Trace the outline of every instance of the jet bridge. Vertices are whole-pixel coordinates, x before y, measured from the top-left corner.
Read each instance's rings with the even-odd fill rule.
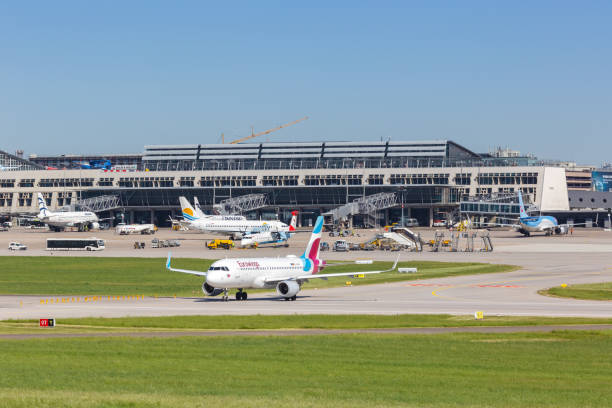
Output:
[[[113,210],[121,207],[120,198],[118,195],[103,195],[80,200],[75,203],[68,206],[62,207],[62,210],[69,211],[90,211],[96,213]]]
[[[350,203],[334,209],[322,215],[332,216],[334,223],[343,218],[357,214],[365,215],[364,219],[365,223],[373,227],[376,226],[377,213],[382,210],[393,207],[397,205],[397,197],[395,193],[389,193],[383,192],[359,198]]]
[[[241,214],[268,206],[267,197],[265,194],[250,194],[226,199],[215,205],[214,206],[215,212],[222,214]]]

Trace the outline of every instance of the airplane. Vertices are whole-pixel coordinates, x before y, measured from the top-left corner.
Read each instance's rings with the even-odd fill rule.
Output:
[[[518,195],[520,212],[517,222],[513,224],[495,223],[483,223],[480,225],[509,226],[528,238],[533,233],[543,232],[546,236],[550,236],[554,234],[567,234],[570,224],[559,224],[557,219],[553,216],[529,216],[525,209],[521,192],[519,190]],[[571,224],[575,226],[580,224]]]
[[[289,232],[268,231],[244,235],[239,244],[244,247],[255,245],[270,244],[283,244],[288,247],[288,240],[296,230],[298,211],[292,211],[292,217],[289,226]]]
[[[391,269],[384,270],[361,272],[346,272],[335,274],[319,274],[328,264],[319,258],[319,249],[324,217],[318,216],[309,241],[303,254],[299,257],[292,255],[286,257],[244,258],[223,259],[213,262],[207,272],[172,268],[171,263],[171,256],[169,252],[165,267],[170,271],[202,276],[206,278],[202,286],[203,293],[209,296],[216,296],[223,293],[223,300],[228,301],[228,289],[237,287],[236,300],[247,300],[246,288],[270,289],[275,288],[278,295],[288,301],[295,301],[303,283],[311,279],[326,279],[330,277],[347,276],[358,274],[378,274],[392,271],[396,269],[399,258],[399,255]]]
[[[214,234],[228,235],[235,239],[240,239],[246,236],[253,234],[265,232],[289,232],[290,228],[287,224],[279,221],[269,221],[247,220],[243,216],[237,215],[227,215],[201,216],[198,211],[193,208],[185,197],[181,196],[179,200],[182,210],[183,219],[186,225],[190,229],[195,229]]]
[[[99,219],[95,213],[87,211],[73,212],[52,212],[48,209],[45,201],[41,193],[38,193],[38,197],[39,213],[37,217],[40,221],[48,225],[51,230],[56,231],[60,231],[66,227],[78,227],[80,231],[87,226],[92,230],[96,230],[100,228]]]
[[[73,165],[79,168],[84,169],[103,169],[110,170],[112,166],[112,164],[110,160],[91,160],[87,162],[86,161],[78,162],[73,163]]]
[[[121,223],[116,226],[115,233],[120,235],[137,234],[137,233],[144,234],[153,234],[157,231],[157,227],[153,224],[127,224]]]

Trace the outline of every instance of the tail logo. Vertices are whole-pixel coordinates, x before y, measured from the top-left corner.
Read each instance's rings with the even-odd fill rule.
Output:
[[[186,208],[184,209],[183,210],[183,216],[189,220],[192,221],[197,219],[194,215],[193,210],[190,208]]]

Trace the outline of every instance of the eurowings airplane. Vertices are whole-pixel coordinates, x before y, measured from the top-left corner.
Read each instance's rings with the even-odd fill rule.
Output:
[[[391,269],[385,270],[362,272],[346,272],[335,274],[318,274],[326,267],[326,262],[319,258],[319,247],[323,224],[323,217],[319,216],[316,222],[306,249],[300,257],[292,256],[273,258],[242,258],[226,259],[215,261],[206,272],[173,268],[171,266],[171,257],[169,253],[166,265],[167,270],[200,276],[204,276],[206,279],[202,286],[203,292],[209,296],[216,296],[223,293],[223,299],[228,300],[228,289],[237,287],[236,300],[247,300],[247,292],[243,289],[252,288],[276,288],[277,294],[286,300],[296,300],[297,294],[300,290],[303,283],[316,278],[325,279],[330,277],[347,276],[358,274],[376,274],[393,271],[397,266],[399,256]]]
[[[90,229],[95,230],[99,229],[99,219],[95,213],[86,211],[76,212],[52,212],[47,208],[46,203],[41,193],[38,193],[38,197],[39,213],[37,217],[40,221],[48,225],[52,230],[59,231],[67,227],[77,227],[81,230],[88,226]]]
[[[194,209],[189,203],[185,197],[179,197],[184,221],[189,229],[195,229],[214,234],[229,235],[237,239],[254,234],[267,232],[282,233],[289,233],[291,227],[284,223],[279,221],[269,221],[247,220],[243,216],[235,215],[229,215],[201,216],[201,212]]]

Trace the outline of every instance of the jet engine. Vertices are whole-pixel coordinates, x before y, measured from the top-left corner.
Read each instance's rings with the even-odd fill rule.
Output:
[[[215,288],[211,286],[206,282],[204,282],[202,286],[203,293],[207,295],[208,296],[216,296],[222,293],[224,289]]]
[[[295,296],[300,290],[300,285],[295,281],[282,281],[277,284],[276,288],[276,292],[281,296],[288,298]]]
[[[100,228],[100,224],[97,222],[92,222],[90,225],[90,229],[93,230],[99,230]]]

